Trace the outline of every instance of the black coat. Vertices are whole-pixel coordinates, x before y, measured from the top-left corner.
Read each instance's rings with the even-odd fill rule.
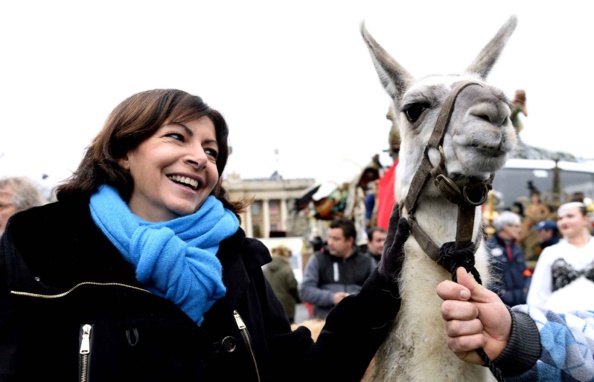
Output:
[[[13,215],[0,243],[0,381],[23,381],[44,380],[77,381],[86,373],[89,381],[304,381],[358,381],[389,330],[400,304],[394,297],[396,286],[375,272],[358,295],[345,299],[327,319],[326,328],[315,345],[305,327],[292,332],[282,306],[263,276],[261,266],[271,260],[269,252],[261,242],[246,237],[242,230],[222,242],[217,255],[223,266],[223,281],[228,291],[205,315],[203,324],[199,327],[174,304],[145,290],[135,278],[134,269],[96,226],[90,215],[87,199],[48,204]]]

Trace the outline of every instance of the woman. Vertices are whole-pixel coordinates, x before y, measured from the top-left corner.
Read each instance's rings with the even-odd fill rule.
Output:
[[[529,282],[529,278],[525,275],[526,265],[523,252],[521,248],[517,243],[520,233],[520,229],[521,219],[519,215],[510,211],[503,211],[493,219],[493,225],[496,231],[492,238],[486,241],[485,245],[489,251],[492,257],[492,268],[494,275],[494,282],[488,288],[493,291],[510,307],[526,303]]]
[[[557,312],[561,312],[579,309],[583,310],[594,309],[594,305],[587,296],[594,292],[594,242],[590,233],[590,222],[585,205],[580,202],[570,202],[560,206],[558,210],[558,227],[563,239],[557,244],[545,248],[539,258],[534,271],[527,299],[527,304],[543,307]]]
[[[272,260],[264,269],[264,274],[282,305],[291,324],[295,322],[296,303],[301,302],[298,292],[298,283],[293,272],[290,262],[292,254],[291,249],[286,246],[281,244],[271,249]]]
[[[369,278],[363,290],[337,307],[326,323],[324,332],[315,344],[307,328],[292,331],[285,312],[262,273],[262,266],[271,260],[268,249],[259,241],[247,237],[239,225],[238,214],[246,204],[229,200],[221,178],[229,153],[228,128],[221,114],[196,97],[180,90],[169,89],[140,92],[119,103],[89,147],[75,173],[57,188],[57,202],[14,214],[0,243],[0,381],[58,380],[137,381],[190,381],[233,380],[238,381],[359,380],[383,339],[400,306],[397,284],[391,282],[399,275],[403,243],[409,232],[404,228],[396,235],[398,215],[394,214],[390,241],[392,249],[386,252],[385,264]]]

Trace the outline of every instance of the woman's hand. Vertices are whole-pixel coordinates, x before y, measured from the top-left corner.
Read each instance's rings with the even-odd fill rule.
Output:
[[[401,271],[404,259],[404,253],[403,246],[410,234],[410,227],[407,220],[404,218],[400,219],[398,204],[395,203],[392,212],[390,216],[387,237],[385,242],[381,259],[378,268],[379,273],[394,280],[397,280]]]

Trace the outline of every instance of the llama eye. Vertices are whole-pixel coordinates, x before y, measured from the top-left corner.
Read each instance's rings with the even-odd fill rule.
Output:
[[[416,122],[423,112],[423,111],[427,109],[429,105],[425,103],[414,103],[404,106],[401,112],[405,113],[407,120],[411,123],[412,123]]]

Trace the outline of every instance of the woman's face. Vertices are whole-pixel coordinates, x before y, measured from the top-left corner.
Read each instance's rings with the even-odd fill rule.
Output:
[[[589,218],[583,215],[579,207],[570,207],[558,211],[558,227],[563,236],[569,238],[584,234],[584,230],[588,227],[589,223]]]
[[[129,170],[134,182],[133,190],[128,204],[133,213],[145,220],[153,222],[170,220],[182,216],[192,214],[200,208],[217,183],[219,175],[216,164],[218,149],[214,124],[207,116],[185,123],[171,123],[164,125],[136,148],[128,152],[125,158],[120,160],[120,165]]]

